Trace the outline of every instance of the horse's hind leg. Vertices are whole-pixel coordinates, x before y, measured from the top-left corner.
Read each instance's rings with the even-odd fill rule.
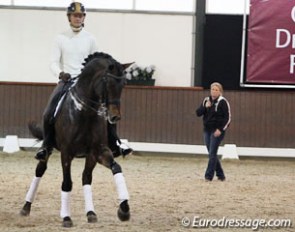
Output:
[[[121,166],[114,160],[112,155],[107,155],[109,154],[105,151],[103,155],[99,157],[99,158],[98,162],[107,167],[110,168],[113,174],[119,201],[119,208],[117,214],[120,220],[122,221],[126,221],[130,219],[130,211],[128,202],[129,198],[129,195],[126,184],[125,179],[122,172]]]
[[[25,201],[26,199],[26,201],[20,212],[20,215],[25,216],[29,216],[31,209],[31,205],[33,202],[35,198],[36,194],[41,178],[44,174],[47,168],[47,166],[48,158],[45,162],[43,161],[39,161],[35,171],[35,175],[30,185],[30,187],[26,195]]]
[[[96,165],[96,160],[94,156],[92,155],[90,155],[86,157],[85,165],[82,177],[82,181],[83,189],[85,204],[85,209],[87,217],[87,219],[89,223],[93,223],[97,222],[97,217],[95,213],[94,208],[92,196],[92,191],[91,187],[92,179],[92,174],[93,170]]]

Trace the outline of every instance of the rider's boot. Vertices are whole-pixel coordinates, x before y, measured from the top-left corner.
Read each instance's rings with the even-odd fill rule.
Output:
[[[122,155],[124,157],[130,154],[132,154],[133,150],[126,144],[121,142],[121,141],[116,132],[116,124],[112,124],[108,123],[108,145],[109,147],[112,151],[114,157],[117,157]]]
[[[110,148],[112,151],[113,155],[115,158],[122,155],[123,157],[123,158],[128,155],[132,154],[133,150],[133,149],[128,146],[127,144],[123,143],[121,141],[119,142],[114,143],[110,144],[109,143]]]
[[[40,161],[46,161],[51,154],[52,154],[54,141],[54,121],[53,117],[44,117],[43,128],[43,135],[44,139],[41,147],[38,151],[35,156],[36,159]]]
[[[126,144],[121,142],[120,145],[117,146],[119,146],[123,157],[124,157],[133,153],[133,149],[131,148]]]
[[[40,148],[35,156],[36,159],[42,161],[46,161],[52,152],[53,148],[55,144],[55,131],[54,127],[55,119],[55,113],[58,103],[61,98],[66,92],[69,89],[73,82],[67,80],[66,81],[64,80],[60,81],[51,96],[49,100],[49,102],[45,110],[43,117],[43,136],[44,138],[43,143],[41,148]]]

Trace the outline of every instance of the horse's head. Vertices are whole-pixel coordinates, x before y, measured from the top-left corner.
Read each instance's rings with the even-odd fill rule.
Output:
[[[93,55],[89,56],[86,60],[85,68],[82,70],[81,79],[88,79],[88,91],[89,97],[93,101],[97,102],[99,105],[98,114],[100,110],[104,111],[105,107],[107,110],[107,118],[110,123],[115,123],[121,118],[120,109],[120,100],[122,91],[126,81],[125,73],[125,69],[129,67],[133,63],[125,64],[121,64],[114,59],[110,55],[103,53],[94,53]]]
[[[107,72],[105,76],[103,77],[105,84],[104,83],[105,89],[105,98],[106,96],[105,102],[108,112],[107,118],[110,123],[115,123],[121,119],[120,108],[120,101],[121,95],[126,79],[122,72],[119,76],[115,75],[111,72]]]

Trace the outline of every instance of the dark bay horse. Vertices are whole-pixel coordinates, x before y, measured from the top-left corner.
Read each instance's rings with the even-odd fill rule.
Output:
[[[128,202],[129,196],[122,170],[119,164],[114,160],[113,155],[108,146],[107,123],[116,123],[120,118],[120,99],[122,90],[126,81],[124,75],[124,71],[130,64],[121,64],[114,59],[110,55],[103,53],[94,53],[87,58],[82,71],[73,85],[66,94],[59,110],[55,118],[55,148],[61,152],[61,159],[63,174],[63,178],[61,190],[61,208],[60,215],[63,220],[63,227],[72,227],[73,223],[71,219],[70,204],[70,194],[72,189],[71,168],[71,162],[76,157],[85,157],[85,165],[82,177],[82,182],[84,194],[86,215],[89,222],[97,222],[97,217],[93,206],[91,185],[92,181],[92,172],[98,162],[111,170],[113,174],[118,194],[119,206],[117,213],[120,220],[125,221],[130,219],[130,212]],[[32,181],[26,196],[26,201],[20,213],[24,216],[30,215],[31,205],[34,200],[40,180],[47,168],[48,157],[45,161],[39,161],[35,172],[35,176]],[[31,124],[29,127],[32,134],[39,139],[42,139],[42,130],[36,126]]]

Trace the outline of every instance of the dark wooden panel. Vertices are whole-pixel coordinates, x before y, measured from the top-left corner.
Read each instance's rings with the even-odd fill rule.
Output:
[[[4,137],[11,134],[16,135],[20,137],[31,137],[27,128],[27,123],[31,120],[36,120],[40,122],[43,110],[45,106],[50,93],[53,89],[53,85],[46,85],[44,86],[40,85],[18,84],[0,84],[0,103],[3,107],[1,111],[0,118],[0,137]]]
[[[135,142],[173,143],[178,144],[203,144],[202,129],[202,119],[196,117],[195,111],[205,96],[209,94],[208,90],[202,90],[195,88],[143,87],[131,87],[127,86],[123,91],[121,107],[122,119],[118,125],[118,130],[120,137]],[[293,91],[279,90],[273,91],[253,90],[229,90],[225,92],[225,96],[231,104],[232,122],[225,138],[224,143],[234,143],[239,146],[295,148],[295,121],[293,115],[295,111],[295,94]],[[0,84],[0,102],[1,106],[0,115],[0,137],[4,137],[7,135],[14,134],[20,137],[31,137],[27,128],[27,121],[34,119],[41,122],[43,110],[47,103],[48,98],[54,87],[53,85],[47,85],[21,84],[17,83],[5,84]]]

